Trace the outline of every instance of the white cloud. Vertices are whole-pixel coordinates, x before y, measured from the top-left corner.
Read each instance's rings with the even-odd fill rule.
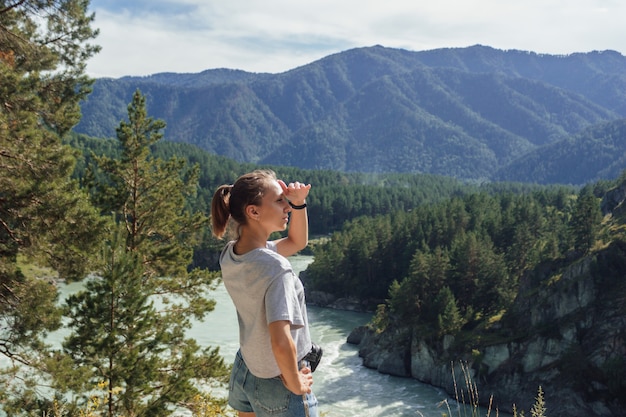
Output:
[[[96,25],[102,32],[96,42],[103,46],[103,51],[89,62],[88,71],[94,76],[145,75],[160,72],[198,72],[206,69],[223,67],[258,72],[281,72],[346,49],[377,44],[414,50],[467,46],[481,44],[503,49],[518,49],[544,53],[562,54],[610,49],[626,53],[626,39],[622,28],[626,15],[626,3],[618,0],[526,0],[440,0],[436,2],[408,2],[404,0],[373,1],[369,0],[263,0],[158,0],[130,2],[119,0],[93,0],[92,4],[96,14]]]

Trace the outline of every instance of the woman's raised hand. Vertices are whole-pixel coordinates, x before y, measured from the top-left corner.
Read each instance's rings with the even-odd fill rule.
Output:
[[[278,180],[278,182],[281,187],[286,198],[290,201],[297,205],[303,204],[311,189],[311,185],[298,182],[294,182],[287,184],[282,180]]]

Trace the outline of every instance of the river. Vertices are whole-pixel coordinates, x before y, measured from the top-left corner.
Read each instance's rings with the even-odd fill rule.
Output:
[[[308,309],[312,338],[324,348],[324,357],[315,373],[313,389],[320,403],[321,417],[400,417],[411,416],[440,417],[448,412],[447,406],[440,404],[448,397],[444,391],[412,379],[384,375],[363,366],[356,347],[345,342],[352,329],[369,322],[371,314],[336,310],[309,306]],[[238,348],[238,327],[235,310],[225,289],[221,284],[213,295],[217,303],[215,310],[211,312],[203,323],[195,323],[191,335],[203,346],[219,346],[221,351],[227,362],[231,362]],[[296,272],[303,271],[313,258],[309,256],[295,256],[289,258]],[[465,412],[461,413],[450,405],[454,415],[470,416]],[[455,403],[448,398],[448,403]]]
[[[409,378],[402,378],[384,375],[363,366],[356,347],[347,343],[346,339],[352,329],[368,322],[372,314],[336,310],[309,306],[308,311],[312,337],[324,350],[324,356],[314,375],[314,391],[319,400],[322,417],[406,417],[410,416],[439,417],[450,414],[447,405],[442,405],[446,398],[452,411],[451,416],[475,416],[469,410],[453,407],[454,401],[442,390]],[[216,308],[201,322],[195,322],[188,335],[197,340],[201,346],[219,347],[227,363],[231,363],[238,348],[238,327],[235,309],[223,285],[219,285],[216,291],[211,294],[216,302]],[[310,256],[295,256],[290,259],[296,273],[302,271],[314,259]],[[61,298],[81,288],[80,282],[61,287]],[[55,333],[59,344],[64,332]],[[213,393],[226,396],[226,391]],[[486,416],[487,412],[481,412],[480,416]],[[189,415],[181,412],[180,417]]]

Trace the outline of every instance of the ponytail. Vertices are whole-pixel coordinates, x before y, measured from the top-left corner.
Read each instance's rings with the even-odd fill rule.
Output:
[[[228,222],[230,218],[229,200],[233,185],[221,185],[216,191],[213,196],[211,206],[211,213],[212,231],[213,235],[220,239],[224,236]]]

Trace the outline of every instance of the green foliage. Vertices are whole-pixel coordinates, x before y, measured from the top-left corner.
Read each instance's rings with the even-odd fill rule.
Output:
[[[584,184],[618,177],[626,164],[626,153],[624,137],[626,137],[626,119],[621,118],[616,120],[593,125],[574,135],[541,147],[527,154],[500,170],[494,179],[503,180],[523,179],[527,181],[543,184],[557,183]]]
[[[572,207],[564,189],[543,189],[518,194],[478,192],[435,204],[421,205],[408,212],[395,212],[373,218],[359,218],[346,224],[342,231],[334,234],[328,242],[315,248],[315,261],[307,268],[307,284],[309,288],[329,292],[341,297],[351,297],[373,301],[387,299],[389,314],[399,322],[429,325],[435,333],[440,329],[439,318],[446,316],[453,320],[447,325],[459,331],[459,323],[468,323],[499,314],[510,306],[517,293],[517,283],[522,274],[547,256],[558,257],[571,250],[570,246],[559,247],[555,242],[567,242],[569,213]],[[452,294],[439,294],[445,286]]]
[[[437,319],[439,335],[442,336],[448,334],[456,334],[461,329],[464,324],[464,320],[461,314],[455,298],[449,287],[445,286],[440,291],[434,301],[434,308],[436,312],[438,310]]]
[[[2,48],[0,52],[0,72],[2,80],[3,116],[18,123],[14,128],[27,123],[34,127],[32,116],[38,117],[37,123],[41,123],[55,133],[62,135],[66,133],[78,122],[80,115],[78,104],[90,90],[91,81],[84,73],[85,61],[98,51],[99,47],[88,44],[98,33],[90,27],[95,16],[87,14],[88,1],[82,0],[53,0],[44,2],[31,0],[5,3],[0,12],[0,23],[3,28],[0,37]],[[19,121],[25,115],[30,115],[27,120]]]
[[[83,0],[59,0],[43,1],[25,0],[2,3],[0,7],[0,326],[0,354],[7,365],[2,368],[0,378],[0,402],[10,415],[19,415],[21,411],[35,405],[37,394],[36,385],[46,378],[39,373],[45,366],[42,359],[49,355],[43,342],[46,333],[59,327],[61,315],[56,306],[57,292],[52,280],[59,278],[72,280],[81,277],[90,269],[91,258],[96,250],[104,224],[90,204],[86,195],[71,178],[76,156],[71,148],[62,144],[61,138],[78,122],[80,115],[79,102],[89,92],[91,81],[84,74],[85,61],[99,49],[87,43],[97,34],[90,26],[94,17],[87,14],[87,2]],[[45,278],[23,274],[23,264],[52,267],[55,272]]]
[[[79,277],[86,266],[85,252],[95,247],[87,234],[97,232],[97,221],[83,194],[69,177],[74,168],[75,156],[70,148],[61,144],[60,138],[79,120],[78,101],[86,95],[90,82],[82,73],[85,59],[95,52],[94,48],[82,43],[93,37],[94,33],[89,27],[93,17],[87,16],[85,2],[74,0],[45,2],[23,1],[8,5],[0,10],[0,100],[2,104],[0,108],[0,190],[0,213],[1,217],[0,240],[0,255],[7,264],[14,264],[18,252],[37,258],[36,261],[59,269],[63,277]]]
[[[92,173],[86,182],[94,201],[104,213],[112,213],[111,235],[105,242],[99,275],[86,282],[85,289],[67,299],[68,328],[71,332],[64,342],[62,360],[73,364],[73,371],[56,372],[56,388],[73,392],[79,402],[72,407],[84,406],[89,402],[89,389],[104,381],[108,391],[106,415],[165,416],[170,414],[172,406],[185,404],[200,393],[197,383],[223,379],[227,370],[217,348],[200,349],[196,341],[185,337],[185,331],[191,327],[191,318],[202,319],[214,308],[214,301],[207,297],[214,286],[218,275],[205,270],[188,268],[192,261],[193,249],[207,224],[207,217],[192,210],[187,200],[195,195],[198,179],[198,167],[189,167],[183,159],[174,157],[166,161],[152,156],[151,147],[161,139],[164,122],[147,117],[145,98],[138,90],[128,108],[128,122],[122,121],[118,130],[121,151],[118,159],[103,156],[91,155],[97,167],[89,168]]]
[[[377,333],[380,333],[386,330],[390,322],[390,318],[388,313],[388,309],[386,304],[378,304],[376,312],[371,321],[371,324]]]
[[[574,210],[572,215],[571,224],[572,233],[574,238],[574,248],[584,254],[588,253],[595,243],[599,230],[602,217],[598,200],[594,195],[590,186],[586,186],[579,193]]]

